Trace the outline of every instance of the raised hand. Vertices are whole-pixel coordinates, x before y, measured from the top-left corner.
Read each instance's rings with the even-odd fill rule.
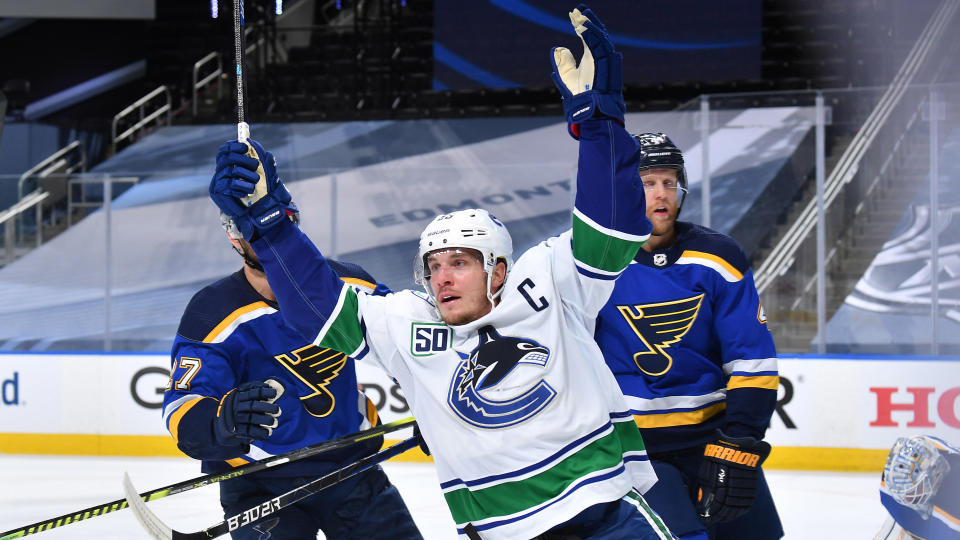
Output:
[[[552,79],[561,92],[566,119],[571,126],[595,116],[618,119],[622,124],[625,112],[625,105],[622,92],[622,55],[615,50],[606,28],[589,8],[581,4],[569,14],[571,22],[584,47],[584,52],[579,65],[570,51],[563,47],[553,47],[551,57],[553,68]],[[577,137],[576,128],[571,127],[571,134]]]
[[[233,219],[245,239],[251,240],[258,231],[265,230],[279,222],[281,218],[290,217],[297,212],[291,196],[279,178],[274,156],[255,140],[250,139],[246,142],[230,141],[220,147],[216,161],[216,170],[209,187],[210,196],[218,207]]]

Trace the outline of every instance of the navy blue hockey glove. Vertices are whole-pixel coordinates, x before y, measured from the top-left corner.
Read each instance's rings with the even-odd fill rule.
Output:
[[[419,426],[415,424],[413,431],[413,437],[416,438],[418,444],[421,450],[425,455],[430,456],[431,454],[430,450],[419,429]]]
[[[209,192],[212,199],[223,212],[231,217],[246,240],[252,240],[256,232],[265,230],[285,218],[294,216],[297,211],[291,196],[281,181],[277,172],[275,157],[256,141],[250,139],[245,143],[231,140],[220,147],[216,160],[216,171],[211,181]]]
[[[552,79],[560,91],[565,114],[571,135],[579,140],[578,124],[594,116],[613,118],[624,124],[625,106],[622,90],[622,55],[616,51],[604,25],[583,3],[568,15],[574,28],[584,45],[584,53],[578,66],[573,54],[564,47],[553,47],[551,57],[553,68]]]
[[[757,490],[758,470],[771,451],[770,444],[751,437],[730,438],[717,429],[718,440],[706,444],[699,470],[699,489],[696,503],[697,511],[705,523],[709,524],[731,520],[747,512],[755,499]]]
[[[219,407],[213,423],[214,434],[218,443],[225,446],[247,445],[252,441],[260,441],[269,437],[278,425],[278,417],[281,413],[281,408],[274,403],[282,394],[284,390],[280,383],[272,379],[261,382],[246,382],[231,390],[221,398]]]

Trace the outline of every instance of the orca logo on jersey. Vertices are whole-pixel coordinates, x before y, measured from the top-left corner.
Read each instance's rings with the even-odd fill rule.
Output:
[[[633,358],[638,368],[647,375],[656,376],[665,374],[672,366],[672,357],[665,351],[670,345],[678,342],[690,330],[697,316],[705,294],[679,300],[641,305],[619,305],[616,307],[646,348],[635,353]]]
[[[519,394],[503,400],[496,400],[483,396],[482,391],[494,388],[500,383],[521,363],[544,367],[550,359],[550,349],[530,339],[500,335],[493,326],[487,325],[479,329],[479,345],[468,355],[457,351],[463,360],[457,367],[448,392],[448,404],[461,419],[474,426],[487,429],[498,429],[518,424],[532,417],[548,405],[558,393],[542,378],[530,388]]]
[[[347,356],[340,352],[311,344],[287,353],[276,355],[275,359],[292,373],[313,392],[308,395],[300,397],[301,403],[310,414],[316,417],[325,417],[332,412],[336,404],[335,397],[326,387],[336,378],[347,363]]]

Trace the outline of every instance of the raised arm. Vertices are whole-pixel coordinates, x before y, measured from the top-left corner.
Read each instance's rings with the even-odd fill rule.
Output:
[[[333,349],[357,358],[365,356],[366,346],[358,309],[357,293],[344,283],[312,242],[289,217],[294,214],[291,197],[279,178],[274,157],[255,141],[248,140],[249,145],[232,140],[222,146],[217,157],[217,169],[210,186],[210,196],[221,210],[231,216],[255,251],[265,271],[270,286],[277,298],[284,320],[315,345]],[[248,207],[239,199],[254,192],[254,186],[262,182],[266,187],[266,194]]]
[[[551,51],[554,69],[552,77],[563,97],[563,106],[571,135],[580,141],[577,186],[573,224],[573,244],[574,256],[580,273],[603,279],[613,279],[626,267],[649,236],[652,227],[645,215],[645,199],[638,172],[639,145],[624,129],[625,106],[622,93],[622,55],[616,51],[604,25],[591,10],[582,4],[570,14],[571,23],[585,48],[579,66],[568,49],[558,46]]]

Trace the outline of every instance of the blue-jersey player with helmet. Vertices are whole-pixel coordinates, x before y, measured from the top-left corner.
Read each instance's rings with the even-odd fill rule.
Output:
[[[740,246],[728,236],[708,228],[677,220],[688,187],[682,151],[663,133],[646,133],[635,136],[641,146],[640,173],[646,196],[646,215],[654,225],[652,234],[616,284],[612,296],[598,316],[595,337],[626,398],[646,444],[658,481],[645,496],[679,539],[724,540],[742,539],[771,540],[782,537],[782,527],[760,466],[771,448],[762,440],[776,404],[778,377],[776,353],[747,259]]]
[[[285,323],[260,262],[234,221],[224,213],[220,219],[234,248],[244,258],[244,268],[201,289],[188,304],[175,337],[171,355],[171,377],[164,396],[163,419],[180,450],[201,462],[203,473],[228,472],[231,468],[369,428],[379,423],[376,408],[358,388],[353,359],[341,353],[313,345]],[[418,539],[422,537],[400,495],[379,466],[348,479],[281,510],[269,518],[231,532],[236,540],[315,538],[320,530],[329,539]],[[382,436],[346,448],[324,453],[251,475],[233,478],[220,483],[220,501],[226,516],[237,514],[373,453],[383,444]],[[385,288],[356,265],[329,261],[342,280],[361,294],[381,294]],[[275,170],[274,159],[255,142],[250,142],[266,167]],[[227,154],[218,155],[218,168],[229,167]],[[298,222],[298,211],[286,210],[290,220]]]

